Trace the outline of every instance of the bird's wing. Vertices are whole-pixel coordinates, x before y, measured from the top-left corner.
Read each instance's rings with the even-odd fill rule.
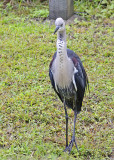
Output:
[[[80,109],[78,110],[81,110],[82,103],[86,87],[88,83],[88,80],[87,75],[80,59],[72,50],[67,49],[67,52],[68,56],[72,61],[74,65],[74,73],[73,77],[74,81],[73,79],[74,86],[76,86],[77,90],[76,92],[77,96],[77,104]]]
[[[68,49],[67,48],[67,52],[68,56],[72,61],[74,65],[74,69],[75,81],[80,84],[78,85],[81,86],[83,88],[85,88],[88,84],[88,78],[85,70],[80,59],[78,55],[73,52],[72,50]]]

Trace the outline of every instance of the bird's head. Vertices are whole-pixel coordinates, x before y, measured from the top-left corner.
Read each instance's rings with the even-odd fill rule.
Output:
[[[63,19],[61,18],[57,18],[55,22],[55,26],[56,26],[54,33],[55,34],[58,30],[60,32],[65,30],[65,23]]]

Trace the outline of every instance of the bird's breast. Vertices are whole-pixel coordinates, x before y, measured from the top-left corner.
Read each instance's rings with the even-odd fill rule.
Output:
[[[57,55],[54,61],[53,66],[53,73],[55,84],[55,86],[57,86],[62,89],[68,88],[70,85],[72,81],[73,73],[74,66],[73,63],[69,57],[68,58],[67,51],[66,42],[62,40],[58,39],[57,42]]]
[[[55,83],[59,88],[64,89],[69,87],[72,81],[73,69],[73,65],[71,61],[70,60],[70,59],[63,57],[65,56],[61,54],[58,59],[57,58],[54,64],[54,68],[53,66],[54,70],[53,75],[54,75],[54,79]]]

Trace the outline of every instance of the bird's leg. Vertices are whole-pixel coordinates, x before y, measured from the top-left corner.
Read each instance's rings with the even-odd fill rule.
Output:
[[[74,113],[74,122],[73,135],[71,140],[68,146],[65,150],[66,151],[68,151],[70,153],[72,149],[73,145],[74,142],[77,149],[78,151],[78,149],[75,137],[75,128],[77,115],[77,110],[75,110]]]
[[[75,145],[77,149],[78,151],[78,149],[75,137],[75,128],[77,115],[77,110],[75,110],[74,113],[74,122],[73,135],[70,143],[72,144],[71,147],[72,150],[73,142],[75,142]]]
[[[66,149],[64,151],[67,149],[68,145],[68,116],[66,107],[65,100],[64,102],[64,106],[65,112],[66,124]]]

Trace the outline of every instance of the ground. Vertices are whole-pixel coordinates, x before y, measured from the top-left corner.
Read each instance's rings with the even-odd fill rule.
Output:
[[[90,93],[87,90],[83,103],[82,111],[80,113],[77,118],[76,131],[76,136],[79,152],[73,147],[71,154],[64,153],[65,145],[65,117],[63,105],[53,90],[51,86],[48,74],[49,64],[56,49],[56,35],[53,34],[55,26],[51,24],[49,20],[44,21],[47,14],[48,16],[48,7],[47,2],[40,4],[28,6],[20,4],[12,7],[10,5],[5,9],[0,8],[0,46],[1,50],[0,55],[0,130],[0,159],[4,160],[9,159],[37,159],[46,160],[50,159],[55,160],[75,160],[73,159],[82,160],[98,160],[113,159],[113,86],[114,82],[113,75],[113,45],[112,41],[113,37],[113,20],[110,16],[99,17],[92,19],[89,16],[81,20],[77,18],[71,23],[66,25],[67,39],[67,47],[73,50],[79,55],[88,74]],[[69,121],[69,142],[71,138],[73,126],[73,119],[74,115],[72,110],[68,109]]]

